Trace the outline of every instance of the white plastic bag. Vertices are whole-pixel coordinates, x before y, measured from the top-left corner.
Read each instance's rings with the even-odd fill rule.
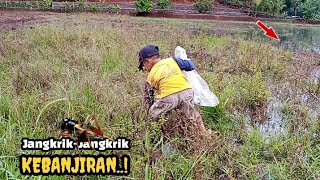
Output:
[[[194,92],[194,103],[203,106],[216,107],[219,103],[219,101],[216,95],[210,90],[208,85],[201,77],[196,70],[191,70],[193,71],[183,71],[183,72],[188,79],[189,82]],[[175,49],[175,57],[184,60],[191,60],[187,57],[186,50],[179,46],[178,45]]]

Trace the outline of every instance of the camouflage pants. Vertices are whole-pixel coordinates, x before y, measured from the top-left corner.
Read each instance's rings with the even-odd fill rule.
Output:
[[[205,128],[200,114],[197,110],[194,105],[193,99],[194,97],[194,93],[192,89],[188,89],[181,91],[165,97],[160,99],[157,99],[150,108],[149,111],[149,115],[154,119],[158,118],[159,116],[168,112],[172,110],[177,110],[190,120],[193,123],[201,130],[205,130]]]

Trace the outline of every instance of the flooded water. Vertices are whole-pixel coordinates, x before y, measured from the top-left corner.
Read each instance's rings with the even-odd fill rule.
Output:
[[[320,26],[303,26],[299,25],[299,26],[280,24],[273,24],[275,25],[270,25],[275,31],[280,39],[280,41],[277,41],[265,36],[264,35],[264,31],[258,27],[254,27],[246,28],[245,30],[241,31],[241,35],[246,39],[251,40],[266,42],[273,44],[274,46],[283,48],[287,50],[288,49],[294,52],[306,51],[311,52],[315,52],[320,54]]]
[[[228,30],[216,28],[217,29],[211,29],[207,28],[201,29],[202,28],[197,29],[193,28],[189,29],[195,34],[204,33],[214,36],[223,36],[227,35],[231,36],[240,37],[247,40],[264,43],[271,44],[276,47],[292,51],[294,60],[301,52],[320,53],[320,26],[301,25],[272,23],[266,23],[267,27],[272,27],[279,37],[280,41],[278,41],[264,35],[264,31],[255,24],[246,24],[242,27],[238,29]],[[281,97],[285,94],[292,94],[289,92],[276,92],[278,88],[281,84],[268,84],[272,95],[267,108],[267,115],[268,119],[262,124],[257,123],[256,125],[262,134],[267,138],[286,132],[285,115],[283,111],[283,107],[286,102]],[[307,112],[309,120],[314,123],[317,122],[320,115],[320,96],[317,101],[307,93],[302,91],[297,99],[300,99],[301,105],[308,106],[308,112]],[[317,87],[320,82],[320,67],[315,67],[310,73],[309,82]],[[313,103],[310,105],[310,99],[313,99]],[[275,85],[277,88],[271,88]],[[285,84],[286,87],[291,85]],[[249,122],[250,118],[248,118]]]
[[[270,43],[276,47],[279,47],[287,50],[291,50],[293,53],[298,52],[307,52],[320,53],[320,27],[313,27],[309,26],[305,27],[289,25],[276,25],[278,24],[272,26],[279,37],[281,41],[277,41],[265,36],[263,31],[258,28],[248,28],[241,32],[243,37],[248,40],[252,40],[262,42],[266,42]],[[271,137],[278,134],[286,132],[285,131],[284,115],[280,107],[284,104],[276,97],[272,97],[272,99],[269,103],[267,111],[269,117],[267,122],[263,124],[258,124],[259,129],[262,134],[266,137]],[[309,98],[310,98],[308,94],[302,93],[300,97],[301,104],[309,106],[308,116],[312,122],[316,122],[320,113],[320,107],[312,107],[307,103]],[[318,84],[320,77],[320,67],[319,67],[310,72],[310,83]]]
[[[281,110],[282,103],[278,98],[274,97],[273,97],[271,101],[269,103],[267,110],[268,116],[269,114],[269,119],[266,123],[262,124],[258,124],[259,129],[261,133],[267,137],[271,137],[276,134],[281,133],[283,133],[285,130],[283,122],[284,116],[284,115]]]
[[[245,28],[239,31],[233,32],[228,32],[221,34],[224,35],[240,36],[247,40],[252,40],[257,42],[261,42],[270,43],[274,46],[277,47],[292,51],[295,57],[295,53],[304,52],[320,53],[320,26],[306,26],[287,24],[272,24],[267,26],[269,27],[272,26],[275,31],[280,39],[280,41],[277,41],[265,36],[264,31],[257,26],[254,25],[245,27]],[[286,129],[285,120],[285,116],[282,111],[282,108],[285,102],[281,101],[277,95],[282,96],[276,92],[272,92],[273,95],[268,105],[267,112],[268,116],[268,120],[263,124],[257,124],[258,128],[263,135],[268,138],[272,137],[278,134],[285,133]],[[320,105],[313,107],[307,102],[310,98],[310,94],[302,93],[300,97],[301,101],[301,104],[305,105],[309,107],[308,116],[311,121],[315,123],[320,115]],[[310,72],[310,83],[318,84],[320,80],[320,67],[319,67]],[[214,32],[215,36],[220,33]],[[209,34],[214,34],[209,32]],[[319,102],[315,104],[320,104]]]
[[[215,28],[198,28],[190,27],[186,29],[194,33],[194,34],[205,33],[209,35],[218,36],[222,36],[229,35],[237,37],[241,37],[247,40],[251,40],[259,42],[271,43],[273,46],[280,47],[287,50],[291,50],[293,52],[299,52],[303,51],[320,53],[320,26],[301,25],[287,24],[272,24],[266,23],[266,27],[272,27],[279,37],[280,41],[278,41],[264,35],[264,31],[259,27],[255,24],[247,24],[242,27],[233,29],[229,29],[221,28],[223,29]]]

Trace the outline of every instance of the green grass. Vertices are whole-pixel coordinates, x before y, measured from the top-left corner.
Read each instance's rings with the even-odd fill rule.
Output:
[[[319,135],[319,123],[312,123],[304,113],[310,107],[301,105],[295,96],[289,96],[286,90],[290,89],[295,92],[306,90],[307,77],[296,78],[292,73],[294,68],[303,71],[306,66],[315,67],[316,58],[310,57],[303,62],[304,66],[291,60],[291,53],[275,48],[268,44],[246,41],[240,38],[209,36],[203,33],[193,34],[187,30],[182,33],[169,31],[176,28],[177,20],[159,21],[162,26],[154,26],[151,34],[148,28],[141,28],[152,24],[148,19],[114,16],[84,15],[71,15],[69,21],[80,23],[72,26],[65,20],[57,26],[51,25],[42,26],[31,29],[23,28],[16,31],[0,33],[0,70],[0,178],[29,179],[20,175],[17,165],[18,161],[17,157],[22,153],[33,153],[20,150],[20,141],[21,137],[36,138],[59,137],[59,131],[57,124],[62,118],[69,117],[82,121],[92,113],[96,115],[106,135],[111,137],[124,136],[132,139],[133,146],[129,153],[132,158],[130,177],[134,179],[252,179],[316,179],[320,177]],[[146,110],[141,102],[142,98],[141,90],[146,74],[137,71],[137,57],[139,49],[146,44],[157,44],[163,57],[170,56],[177,44],[184,47],[195,63],[202,77],[206,80],[221,102],[216,108],[200,108],[206,126],[219,133],[221,144],[214,152],[209,152],[210,148],[197,152],[176,150],[167,159],[159,158],[151,168],[148,162],[154,145],[151,140],[160,140],[162,136],[159,129],[161,122],[150,125],[147,121]],[[267,140],[253,122],[267,122],[267,104],[276,93],[290,100],[281,108],[285,114],[286,132]],[[171,140],[177,146],[184,143],[183,137],[177,137]],[[87,179],[118,179],[115,177],[91,176]],[[41,179],[65,179],[64,175],[46,178],[42,175]],[[197,28],[197,23],[193,21],[186,21],[190,27]],[[114,23],[114,27],[99,22],[107,21]],[[284,90],[279,87],[285,83]],[[311,134],[306,128],[312,129]],[[34,180],[39,177],[29,177]]]

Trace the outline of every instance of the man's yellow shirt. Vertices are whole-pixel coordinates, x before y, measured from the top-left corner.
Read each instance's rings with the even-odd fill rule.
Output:
[[[188,80],[176,62],[173,58],[166,58],[168,59],[163,59],[156,63],[152,68],[147,78],[147,82],[153,87],[157,90],[157,94],[156,98],[162,98],[175,93],[192,87],[190,85],[188,81]]]

